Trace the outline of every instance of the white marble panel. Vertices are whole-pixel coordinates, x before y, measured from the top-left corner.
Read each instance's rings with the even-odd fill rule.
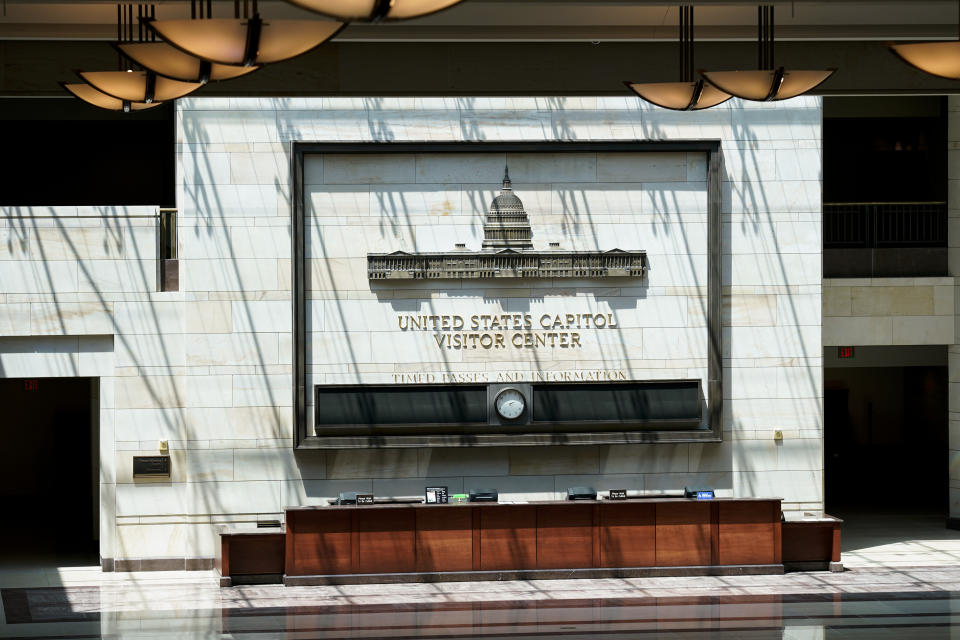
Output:
[[[5,294],[26,293],[66,293],[78,291],[78,266],[76,261],[0,261],[0,279]]]
[[[30,259],[30,255],[31,235],[35,230],[27,226],[27,223],[19,221],[8,226],[0,226],[0,260],[26,260]]]
[[[233,329],[232,302],[228,300],[212,300],[208,301],[190,301],[182,304],[184,320],[183,329],[186,333],[231,333]]]
[[[118,336],[116,342],[116,367],[180,367],[185,365],[186,361],[185,357],[184,336],[178,333],[162,334],[131,334]]]
[[[436,184],[410,184],[408,185],[371,185],[369,194],[370,198],[369,215],[378,218],[385,217],[397,224],[402,224],[412,216],[458,216],[461,212],[461,193],[458,185]]]
[[[575,153],[555,154],[533,153],[508,153],[506,159],[509,166],[509,173],[512,181],[518,183],[543,183],[593,182],[597,180],[597,156],[593,153]],[[465,180],[470,183],[476,180]]]
[[[279,364],[278,337],[273,333],[237,333],[235,334],[184,334],[184,345],[187,364],[194,366],[201,365],[255,365],[260,366]]]
[[[283,508],[283,485],[277,481],[212,481],[210,482],[192,482],[185,485],[187,513],[194,514],[205,514],[244,513],[248,514],[269,513],[280,513]]]
[[[125,235],[133,229],[126,224],[122,226],[115,220],[106,220],[109,226],[97,227],[75,227],[41,228],[34,229],[30,236],[30,257],[35,260],[60,260],[119,259],[124,255]],[[151,251],[149,256],[153,256],[155,252]]]
[[[127,524],[117,527],[116,559],[137,558],[183,558],[187,552],[186,537],[187,526],[183,524],[158,524],[142,525]]]
[[[64,335],[109,334],[114,333],[115,329],[113,317],[114,303],[97,301],[92,302],[63,302],[31,303],[29,321],[25,327],[29,329],[29,333],[37,335]]]
[[[651,152],[647,153],[626,154],[618,153],[597,153],[597,181],[604,182],[673,182],[686,180],[686,158],[684,153],[667,153]]]
[[[7,336],[28,335],[32,333],[31,322],[31,307],[30,303],[4,303],[0,305],[0,336]]]
[[[642,356],[645,359],[672,359],[703,358],[707,357],[707,333],[705,328],[695,327],[693,328],[652,328],[644,329],[644,340]]]
[[[271,374],[269,375],[234,375],[233,380],[233,406],[238,407],[254,406],[275,407],[289,407],[292,403],[292,374]]]
[[[308,185],[305,189],[305,197],[306,213],[309,218],[320,217],[364,217],[370,215],[371,195],[371,186],[364,184],[357,185],[326,185],[320,186]]]
[[[0,377],[70,377],[79,375],[79,339],[72,337],[8,337],[0,339]]]
[[[234,470],[233,471],[234,479],[239,481],[254,480],[285,480],[299,478],[308,480],[325,478],[326,470],[324,454],[319,451],[305,451],[296,453],[289,448],[278,449],[272,448],[258,448],[254,449],[233,449]]]
[[[228,375],[198,375],[196,376],[141,376],[119,377],[115,379],[116,408],[120,409],[186,407],[230,407],[232,402],[232,377]]]
[[[193,148],[186,145],[178,154],[177,167],[179,178],[184,184],[227,184],[231,182],[230,154],[221,152],[209,152],[202,148]]]
[[[230,152],[229,157],[230,184],[255,184],[268,185],[289,183],[290,161],[285,153],[254,153]]]
[[[248,332],[274,332],[278,333],[292,331],[292,304],[290,300],[267,301],[255,301],[246,300],[232,302],[232,312],[233,332],[237,333]],[[314,329],[319,328],[313,324]]]
[[[821,352],[821,334],[819,326],[779,326],[775,327],[736,327],[724,328],[724,357],[739,358],[795,357],[818,357]]]
[[[288,187],[284,185],[232,185],[228,184],[206,185],[195,185],[187,183],[179,186],[178,193],[179,217],[186,219],[196,219],[214,222],[243,218],[289,216],[289,204]],[[192,257],[180,254],[181,259]]]
[[[502,179],[507,154],[497,153],[471,154],[439,154],[417,154],[416,159],[416,182],[430,184],[463,183],[498,185]]]
[[[191,449],[186,451],[186,482],[195,482],[226,481],[233,480],[234,456],[234,450],[230,449]]]
[[[291,243],[289,226],[253,226],[243,227],[200,224],[193,226],[181,226],[179,230],[182,259],[221,259],[228,260],[257,258],[262,259],[290,257]]]
[[[174,302],[152,300],[150,301],[118,301],[113,303],[115,331],[121,334],[165,334],[182,332],[184,323],[184,303],[178,301]]]
[[[253,259],[180,259],[180,275],[181,289],[185,291],[240,291],[249,292],[261,290],[279,290],[278,269],[277,260]]]
[[[186,485],[181,483],[146,483],[142,484],[117,484],[116,492],[117,516],[172,515],[183,514],[187,512],[186,491]]]
[[[416,183],[416,159],[414,155],[406,154],[367,154],[357,155],[325,154],[323,160],[324,183],[338,185],[359,184]],[[426,180],[426,182],[449,182],[449,180]]]
[[[822,255],[818,253],[791,254],[787,253],[744,253],[724,257],[724,284],[735,286],[818,285],[822,282]]]
[[[134,260],[87,260],[82,262],[79,269],[79,292],[105,292],[156,291],[156,280],[157,272],[156,263],[152,258],[140,261]]]

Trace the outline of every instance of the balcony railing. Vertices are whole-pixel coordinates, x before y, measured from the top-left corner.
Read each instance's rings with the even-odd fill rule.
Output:
[[[873,203],[823,203],[823,240],[825,249],[849,248],[942,247],[947,246],[947,215],[945,202],[877,202]]]
[[[870,203],[824,203],[823,211],[824,276],[829,278],[844,277],[898,277],[941,276],[947,274],[947,207],[945,202],[874,202]]]

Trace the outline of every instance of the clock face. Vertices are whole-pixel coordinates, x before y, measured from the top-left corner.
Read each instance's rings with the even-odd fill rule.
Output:
[[[502,418],[510,420],[516,419],[523,414],[526,404],[526,400],[520,391],[513,389],[504,389],[495,397],[495,407],[498,413]]]

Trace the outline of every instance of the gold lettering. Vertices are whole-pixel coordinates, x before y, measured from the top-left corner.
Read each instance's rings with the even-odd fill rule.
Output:
[[[446,342],[448,348],[450,348],[449,342],[449,336],[444,334],[437,333],[433,336],[437,343],[439,348],[443,348],[443,347]]]
[[[606,325],[606,317],[602,314],[597,314],[593,319],[595,327],[598,329],[604,328]]]
[[[523,334],[519,333],[514,333],[511,339],[513,346],[517,348],[522,348],[524,339]]]
[[[580,340],[580,334],[576,332],[572,332],[570,335],[571,343],[571,347],[578,346],[576,347],[581,347]]]
[[[494,334],[495,342],[497,348],[505,348],[504,341],[504,336],[502,333]]]
[[[550,314],[543,314],[540,319],[540,324],[544,329],[550,328],[551,322],[552,322]]]
[[[493,344],[493,336],[489,333],[480,334],[480,342],[481,346],[485,349],[490,349]]]

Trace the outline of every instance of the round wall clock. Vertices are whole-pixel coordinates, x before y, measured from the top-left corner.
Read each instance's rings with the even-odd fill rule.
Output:
[[[526,405],[526,400],[522,393],[516,389],[508,388],[499,392],[495,399],[495,407],[498,414],[503,418],[509,420],[513,420],[519,418],[524,412]]]

